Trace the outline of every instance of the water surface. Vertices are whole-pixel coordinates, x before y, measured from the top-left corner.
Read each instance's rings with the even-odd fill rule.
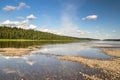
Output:
[[[107,55],[102,52],[97,48],[89,47],[80,45],[82,44],[80,43],[70,43],[68,44],[60,44],[46,45],[42,47],[42,49],[35,51],[38,53],[50,54],[63,55],[78,56],[87,57],[88,58],[103,59],[105,60],[115,58],[112,56]]]
[[[77,63],[68,61],[64,61],[56,59],[56,57],[49,57],[42,55],[31,54],[29,55],[18,57],[12,57],[0,56],[0,80],[61,80],[59,79],[68,80],[77,80],[75,79],[81,80],[79,79],[84,79],[84,77],[79,73],[81,72],[89,74],[97,74],[101,72],[98,70],[92,69],[84,65]]]
[[[39,50],[33,51],[26,55],[20,56],[6,56],[0,55],[0,80],[82,80],[86,79],[80,74],[80,72],[91,75],[101,74],[103,73],[98,70],[90,68],[87,66],[79,63],[68,61],[61,60],[57,59],[57,56],[48,56],[43,54],[55,54],[64,55],[77,56],[81,56],[96,59],[105,59],[103,60],[109,59],[116,58],[111,56],[103,54],[98,48],[83,46],[80,45],[83,44],[92,43],[90,42],[70,43],[66,44],[51,44],[49,43],[45,44],[38,42],[40,43],[30,42],[9,42],[5,43],[1,42],[0,45],[0,47],[4,48],[5,47],[13,47],[17,48],[22,47],[26,47],[30,46],[37,45],[41,46],[43,48],[39,48]],[[42,52],[42,56],[41,54]]]

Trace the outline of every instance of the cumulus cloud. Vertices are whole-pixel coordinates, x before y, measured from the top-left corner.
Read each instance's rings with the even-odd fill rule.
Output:
[[[13,21],[7,20],[3,22],[0,24],[7,25],[18,25],[20,23],[17,21]]]
[[[7,5],[2,9],[5,11],[9,12],[22,9],[25,8],[31,8],[27,5],[26,4],[26,3],[21,2],[21,4],[20,2],[18,6]]]
[[[31,24],[29,26],[30,29],[35,29],[37,27],[35,25]]]
[[[1,26],[5,26],[16,27],[26,29],[35,29],[37,27],[34,25],[29,23],[31,19],[27,19],[27,17],[25,20],[21,21],[15,21],[7,20],[0,23]]]
[[[1,23],[0,24],[1,26],[5,26],[16,27],[26,29],[35,29],[37,27],[35,25],[31,24],[30,25],[28,20],[20,21],[22,22],[17,21],[13,21],[7,20]]]
[[[89,15],[84,18],[81,19],[83,20],[95,20],[99,17],[96,15]]]
[[[32,14],[26,17],[26,18],[30,20],[35,19],[37,17]]]

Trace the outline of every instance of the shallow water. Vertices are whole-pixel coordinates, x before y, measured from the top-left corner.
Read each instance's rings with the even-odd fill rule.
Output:
[[[107,55],[103,53],[99,50],[99,49],[91,47],[83,46],[79,45],[82,43],[71,43],[69,44],[61,44],[47,45],[43,46],[43,48],[39,50],[38,50],[34,52],[40,53],[49,54],[64,55],[76,56],[80,56],[90,58],[100,59],[104,59],[105,60],[115,58],[112,56]]]
[[[89,42],[82,42],[85,43],[94,43],[107,44],[119,44],[120,46],[120,41],[93,41]]]
[[[85,76],[84,78],[80,73],[80,72],[91,75],[102,74],[99,70],[94,69],[90,68],[85,65],[79,63],[68,61],[61,60],[57,59],[57,56],[48,56],[43,54],[55,54],[64,55],[81,56],[90,58],[101,59],[107,59],[116,58],[114,57],[103,54],[100,50],[96,48],[90,47],[81,46],[80,44],[85,44],[88,42],[80,42],[82,43],[78,43],[60,44],[42,44],[42,48],[38,49],[40,50],[33,51],[27,55],[19,56],[11,56],[13,57],[8,56],[4,56],[0,55],[0,80],[85,80]],[[20,43],[23,45],[22,47],[26,47],[29,45],[36,45],[36,44],[30,43],[31,44],[25,43],[27,44]],[[17,46],[15,45],[16,43],[12,44],[10,44],[6,46],[9,47],[12,45],[12,47],[21,47],[21,46],[17,45]],[[2,47],[5,47],[6,45],[5,46],[2,42]],[[39,44],[37,44],[37,45],[41,45]],[[42,52],[42,56],[41,54]]]
[[[30,54],[32,55],[28,55],[20,57],[11,57],[1,56],[0,59],[0,80],[61,80],[59,79],[68,80],[74,80],[79,79],[77,80],[84,79],[84,77],[79,73],[81,72],[89,74],[97,74],[101,72],[99,70],[91,69],[88,67],[84,65],[82,65],[78,63],[68,61],[64,61],[56,59],[56,57],[49,57],[42,55],[38,55]]]

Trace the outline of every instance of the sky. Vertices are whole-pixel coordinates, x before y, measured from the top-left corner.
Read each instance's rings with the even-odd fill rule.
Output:
[[[0,0],[0,24],[1,26],[4,25],[12,27],[15,26],[19,28],[29,29],[33,29],[41,31],[54,33],[60,35],[70,36],[82,38],[88,38],[107,39],[120,39],[120,0]]]

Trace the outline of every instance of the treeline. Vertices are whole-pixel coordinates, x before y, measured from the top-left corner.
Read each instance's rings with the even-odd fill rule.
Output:
[[[120,39],[104,39],[104,41],[120,41]]]
[[[72,37],[62,36],[50,33],[46,32],[43,32],[35,30],[28,30],[20,28],[12,27],[0,26],[0,39],[24,39],[39,40],[92,40],[88,38],[80,38]]]

